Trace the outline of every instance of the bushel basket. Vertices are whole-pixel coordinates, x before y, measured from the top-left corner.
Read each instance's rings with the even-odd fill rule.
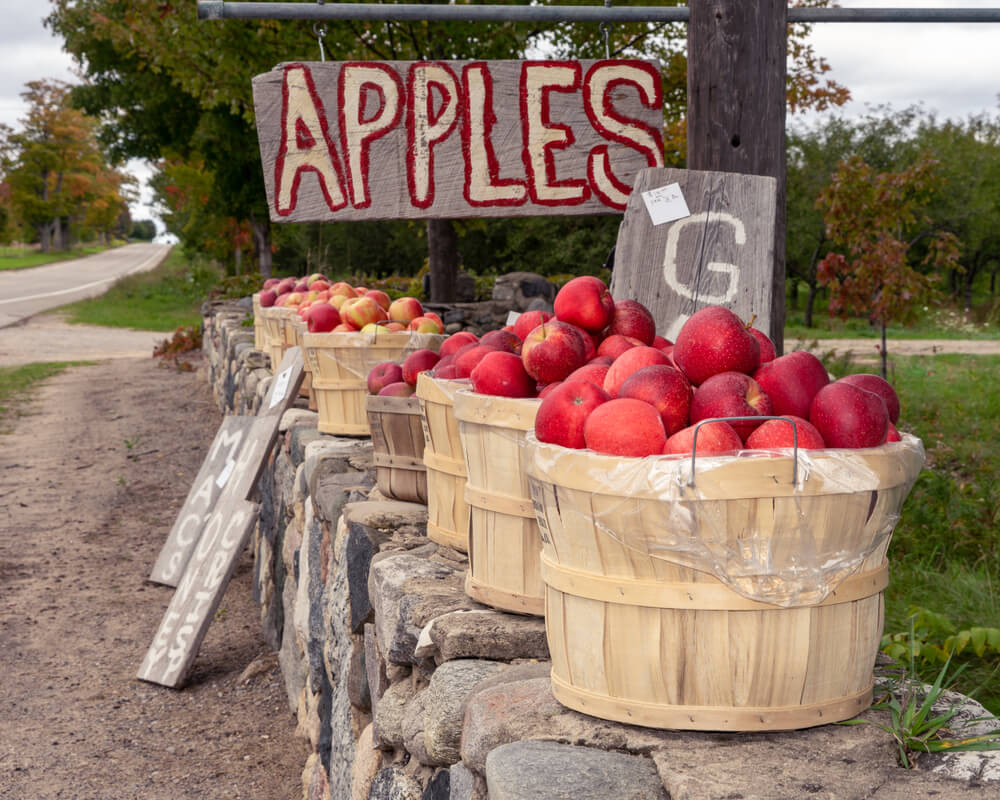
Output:
[[[865,450],[747,451],[737,457],[699,457],[692,475],[692,457],[619,458],[540,443],[529,435],[531,484],[543,540],[542,571],[553,693],[567,707],[602,718],[658,728],[729,731],[798,729],[851,718],[871,704],[875,660],[883,627],[883,591],[888,581],[887,548],[902,505],[924,462],[923,446],[915,437]]]

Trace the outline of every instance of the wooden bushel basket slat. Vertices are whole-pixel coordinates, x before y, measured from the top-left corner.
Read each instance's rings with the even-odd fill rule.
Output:
[[[458,390],[469,386],[469,381],[435,379],[426,372],[418,374],[416,394],[420,402],[425,440],[424,461],[427,470],[428,512],[427,535],[434,542],[451,547],[462,552],[468,552],[469,507],[465,499],[466,467],[458,425],[454,412],[454,395]]]
[[[296,315],[295,319],[290,317],[285,320],[285,331],[286,347],[297,346],[304,350],[304,336],[308,331],[307,323]],[[304,376],[298,396],[308,398],[308,409],[314,411],[318,410],[315,393],[312,389],[312,373],[307,359],[304,368]]]
[[[262,308],[260,304],[259,293],[252,294],[252,302],[254,322],[254,349],[263,352],[268,352],[266,348],[266,329],[261,312]]]
[[[265,332],[265,352],[269,355],[272,367],[275,371],[281,362],[287,347],[284,330],[285,318],[296,313],[293,309],[272,306],[261,309],[261,318]]]
[[[381,494],[402,501],[426,504],[428,500],[426,470],[423,461],[425,444],[419,398],[369,395],[366,401],[367,412],[373,448],[373,460],[376,470],[376,482]]]
[[[465,590],[475,600],[508,611],[538,615],[544,614],[544,587],[540,572],[541,540],[527,476],[525,436],[533,427],[540,400],[488,396],[464,390],[454,394],[454,413],[458,422],[468,477],[464,495],[469,508],[469,566]]]
[[[532,442],[532,490],[542,532],[546,630],[551,654],[553,694],[564,705],[590,715],[633,724],[668,729],[746,731],[799,729],[855,717],[871,704],[874,664],[882,632],[884,609],[882,591],[889,581],[886,554],[893,523],[923,463],[922,444],[906,435],[903,443],[856,451],[813,451],[814,464],[846,452],[865,474],[864,486],[853,492],[825,483],[822,467],[792,490],[792,457],[710,459],[724,466],[697,474],[697,499],[677,480],[659,482],[651,475],[645,488],[631,483],[627,495],[607,488],[621,459]],[[712,573],[684,566],[660,549],[654,558],[657,526],[663,538],[679,509],[689,513],[697,536],[721,538],[728,548],[764,543],[775,557],[791,563],[780,536],[793,518],[806,525],[820,552],[839,549],[862,556],[876,546],[858,568],[819,603],[777,605],[748,598]],[[690,471],[690,460],[655,460],[668,475],[671,462]],[[664,487],[670,483],[675,496],[664,500]],[[619,538],[608,531],[640,530]]]
[[[401,363],[409,353],[422,348],[437,350],[444,336],[379,330],[376,334],[359,333],[306,333],[303,338],[306,360],[312,372],[312,388],[316,398],[319,414],[318,431],[325,433],[342,435],[371,436],[366,406],[368,394],[367,375],[375,364],[387,361]]]

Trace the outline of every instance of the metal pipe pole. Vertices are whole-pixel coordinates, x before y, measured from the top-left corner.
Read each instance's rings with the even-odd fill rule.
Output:
[[[687,6],[571,6],[494,4],[490,5],[443,5],[418,3],[332,3],[268,2],[230,2],[226,0],[198,0],[197,18],[207,20],[235,19],[420,21],[511,22],[689,22],[690,10]],[[954,9],[876,8],[856,9],[834,8],[789,8],[786,21],[795,23],[1000,23],[1000,7],[989,9]]]

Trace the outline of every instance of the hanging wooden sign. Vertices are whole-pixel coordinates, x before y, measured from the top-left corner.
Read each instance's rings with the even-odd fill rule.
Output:
[[[637,298],[652,311],[659,333],[672,341],[685,321],[699,308],[715,304],[727,306],[746,322],[755,316],[754,327],[769,333],[773,287],[775,218],[777,182],[773,177],[716,172],[656,168],[640,170],[621,225],[615,248],[611,292],[616,299]]]
[[[456,61],[287,63],[252,79],[258,134],[271,220],[291,222],[423,218],[488,217],[617,213],[624,209],[638,169],[663,165],[661,76],[656,64],[644,60],[606,60],[580,61]]]
[[[228,472],[224,487],[205,523],[162,620],[137,674],[139,679],[175,688],[182,685],[201,645],[257,519],[258,506],[249,501],[265,462],[276,440],[281,416],[296,400],[304,375],[304,363],[301,347],[292,347],[287,350],[258,413]]]

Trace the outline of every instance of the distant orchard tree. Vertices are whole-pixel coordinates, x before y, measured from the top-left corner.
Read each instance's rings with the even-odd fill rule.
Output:
[[[156,235],[156,228],[155,224],[152,220],[144,219],[142,220],[135,220],[132,222],[131,237],[137,239],[144,241],[152,241]]]

